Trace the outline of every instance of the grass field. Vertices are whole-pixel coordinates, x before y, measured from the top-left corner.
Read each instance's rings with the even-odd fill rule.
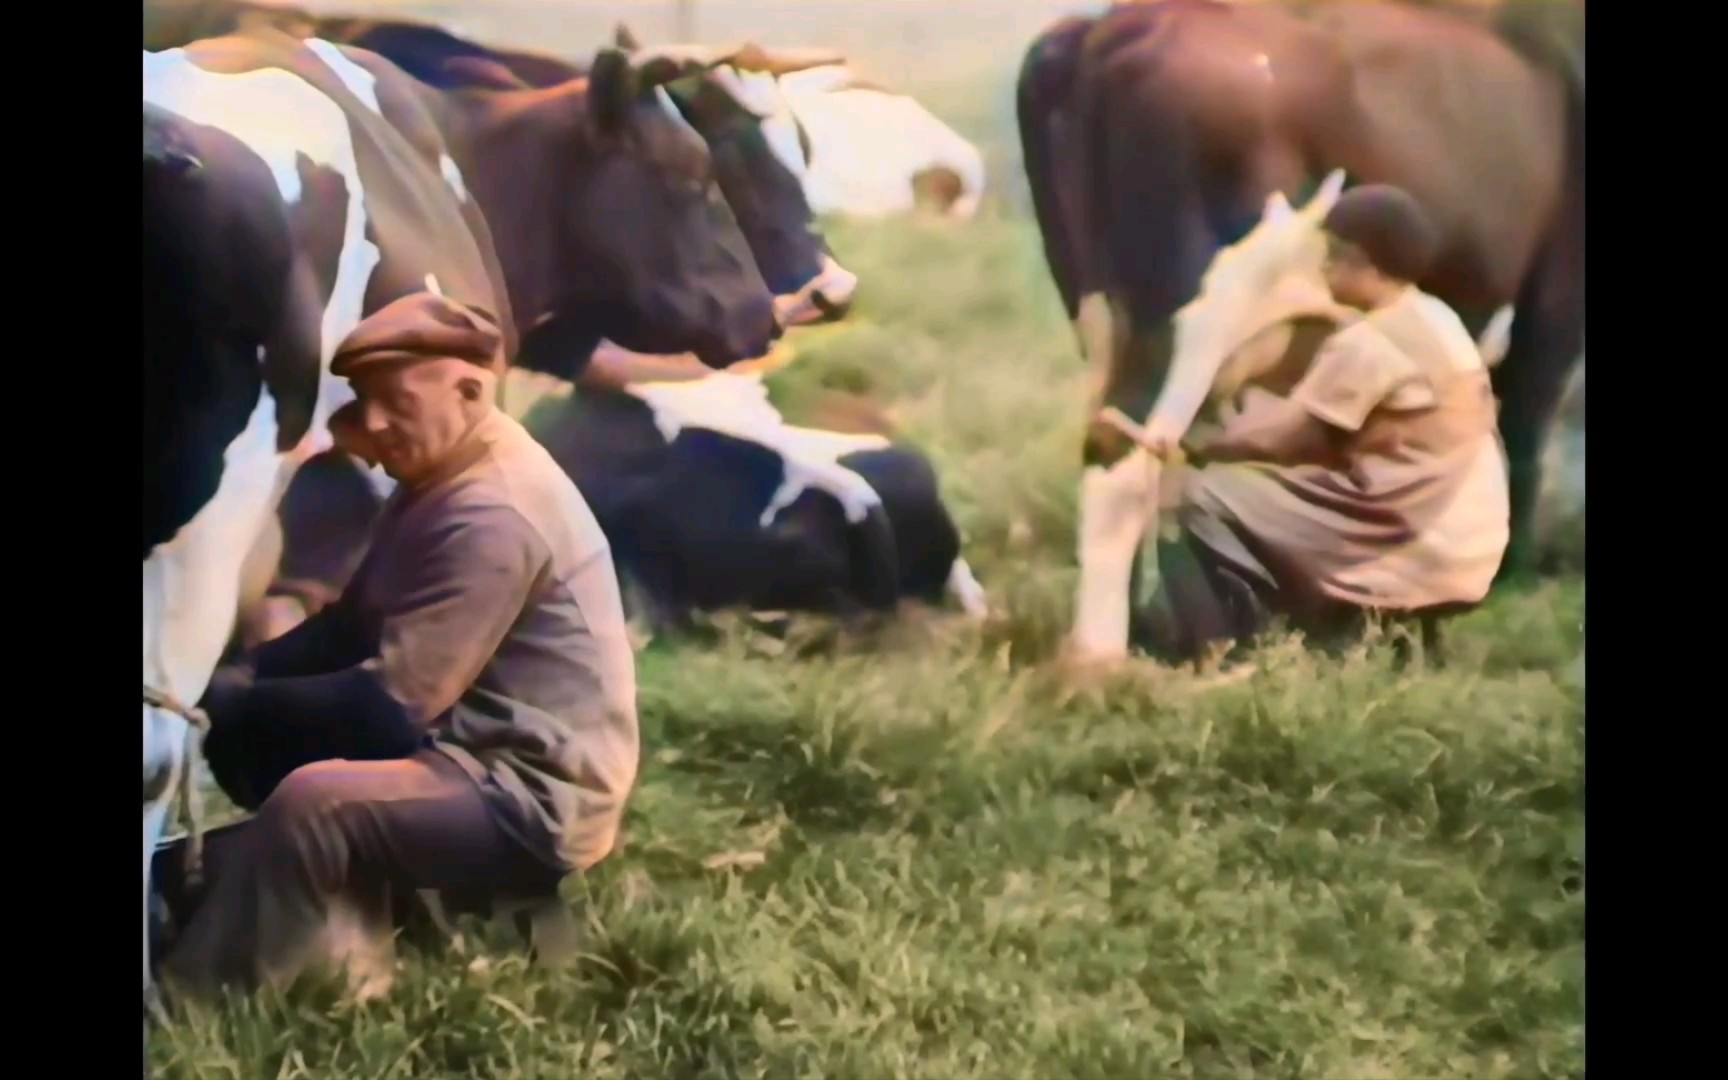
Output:
[[[827,392],[868,396],[936,460],[999,619],[979,630],[947,617],[912,617],[877,641],[839,645],[810,632],[783,650],[737,626],[706,652],[653,643],[640,659],[643,766],[623,849],[573,892],[587,923],[587,958],[557,978],[526,968],[507,937],[484,929],[466,957],[409,955],[394,994],[364,1007],[342,1004],[328,986],[239,1003],[154,1036],[152,1056],[161,1077],[530,1078],[705,1076],[1466,1078],[1583,1076],[1583,585],[1580,568],[1493,602],[1452,629],[1453,664],[1441,671],[1395,673],[1384,642],[1324,658],[1287,641],[1266,647],[1250,680],[1215,688],[1151,665],[1079,686],[1051,666],[1070,602],[1081,373],[1019,191],[1009,85],[1024,35],[962,78],[913,83],[929,106],[988,147],[1005,191],[969,226],[908,222],[830,227],[834,248],[863,281],[852,321],[798,336],[799,361],[775,379],[775,395],[793,420],[821,414]],[[963,19],[930,15],[928,38],[964,38]],[[879,4],[890,43],[913,4]]]

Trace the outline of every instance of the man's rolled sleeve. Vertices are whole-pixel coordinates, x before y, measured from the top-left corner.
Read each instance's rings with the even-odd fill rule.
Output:
[[[1343,431],[1358,432],[1374,409],[1381,405],[1399,385],[1418,374],[1413,362],[1373,327],[1363,322],[1335,333],[1319,350],[1304,377],[1291,393],[1291,400],[1317,419]]]

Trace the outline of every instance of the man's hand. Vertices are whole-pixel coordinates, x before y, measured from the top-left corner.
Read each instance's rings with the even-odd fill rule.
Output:
[[[1190,458],[1201,461],[1209,459],[1213,453],[1213,447],[1218,445],[1224,434],[1224,428],[1220,425],[1198,421],[1190,429],[1188,434],[1181,443],[1186,453]]]
[[[253,685],[254,676],[250,666],[242,664],[220,667],[214,673],[199,704],[210,720],[213,729],[219,727],[232,720],[242,711],[245,697]]]
[[[378,460],[370,439],[365,430],[360,403],[356,400],[348,403],[336,410],[329,419],[328,425],[335,447],[363,461],[370,466],[377,466]]]
[[[254,790],[250,774],[256,754],[253,734],[245,720],[245,702],[254,681],[251,669],[242,665],[220,667],[213,676],[200,704],[210,719],[211,727],[203,742],[203,755],[217,785],[236,805],[254,811],[262,800]]]

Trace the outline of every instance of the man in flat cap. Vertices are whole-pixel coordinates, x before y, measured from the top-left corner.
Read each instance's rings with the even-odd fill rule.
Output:
[[[257,816],[208,851],[209,889],[166,958],[166,985],[201,995],[226,984],[282,983],[313,963],[340,962],[375,990],[388,980],[390,891],[424,889],[528,894],[592,865],[610,853],[639,762],[634,661],[608,544],[575,485],[528,433],[494,405],[501,336],[488,316],[441,296],[416,292],[365,319],[340,346],[331,369],[350,380],[358,399],[345,408],[345,435],[397,481],[362,563],[341,595],[288,633],[257,648],[246,668],[221,672],[203,701],[212,723],[205,751],[222,788]]]
[[[1437,233],[1421,206],[1405,190],[1370,184],[1344,192],[1323,223],[1329,244],[1324,276],[1336,302],[1364,314],[1329,336],[1288,398],[1269,396],[1191,452],[1203,465],[1188,476],[1178,515],[1182,537],[1159,550],[1163,603],[1140,628],[1152,651],[1173,659],[1193,659],[1226,642],[1252,637],[1276,615],[1317,636],[1353,630],[1367,611],[1406,612],[1478,602],[1486,595],[1510,538],[1506,461],[1497,431],[1497,406],[1479,349],[1453,310],[1416,287],[1436,255]]]

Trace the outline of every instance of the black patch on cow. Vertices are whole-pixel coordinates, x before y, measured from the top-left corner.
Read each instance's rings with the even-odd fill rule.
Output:
[[[781,511],[769,529],[762,529],[758,518],[783,480],[785,466],[779,454],[759,444],[702,429],[686,429],[670,443],[663,467],[650,476],[633,481],[612,510],[611,530],[620,565],[668,607],[714,610],[732,606],[845,612],[857,606],[850,544],[831,542],[850,533],[838,503],[821,493],[808,491]]]
[[[793,294],[821,273],[825,243],[818,231],[802,184],[769,146],[760,118],[746,109],[726,90],[706,77],[673,85],[672,98],[680,113],[709,146],[714,175],[726,202],[730,206],[768,287],[777,295]]]
[[[288,207],[287,213],[296,259],[287,286],[283,318],[265,347],[264,376],[278,407],[278,450],[288,452],[309,434],[319,395],[323,356],[322,325],[324,312],[334,292],[347,224],[349,194],[346,181],[339,172],[316,164],[302,152],[296,156],[296,167],[301,186],[300,197]]]
[[[960,555],[960,533],[941,496],[940,485],[934,468],[928,457],[908,447],[894,446],[882,449],[855,452],[839,459],[839,463],[864,478],[879,496],[892,531],[900,595],[934,604],[942,601],[953,565]]]
[[[699,429],[686,429],[670,444],[661,436],[649,406],[628,394],[580,391],[565,406],[541,415],[533,426],[535,436],[579,487],[609,539],[622,577],[643,589],[654,614],[674,624],[690,610],[747,607],[839,613],[891,606],[902,596],[938,602],[959,549],[959,535],[942,502],[933,467],[918,451],[901,447],[854,453],[841,460],[875,488],[883,506],[859,527],[847,522],[836,499],[822,491],[808,490],[778,514],[772,527],[763,531],[758,518],[785,477],[781,455],[756,443]]]
[[[147,104],[144,108],[142,259],[143,491],[142,558],[181,530],[216,493],[223,473],[227,447],[244,431],[257,403],[264,379],[257,353],[277,324],[291,266],[292,242],[282,201],[267,165],[242,143],[226,133]]]

